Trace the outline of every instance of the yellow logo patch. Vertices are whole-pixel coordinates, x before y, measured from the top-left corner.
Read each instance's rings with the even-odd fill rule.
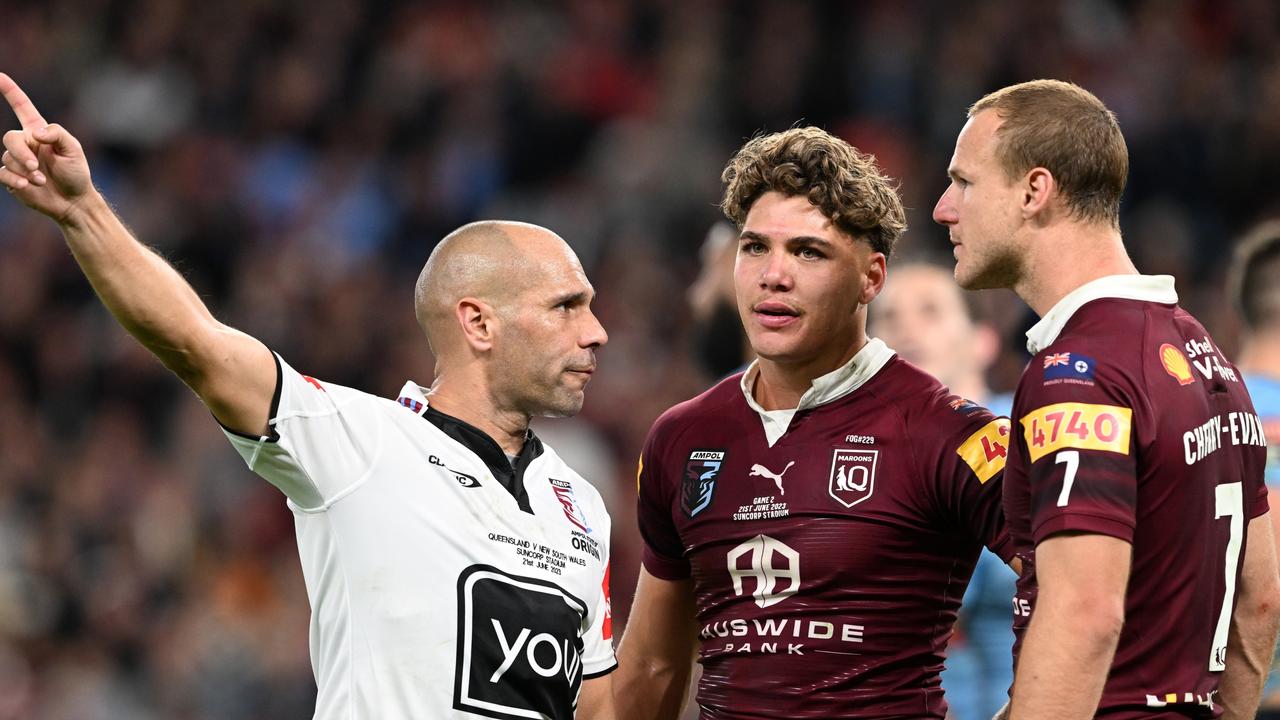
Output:
[[[1008,418],[1001,417],[993,420],[972,435],[957,449],[957,453],[974,472],[980,483],[985,483],[997,473],[1004,469],[1008,452],[1008,442],[1011,424]]]
[[[1083,403],[1058,403],[1039,408],[1025,415],[1021,420],[1028,449],[1033,463],[1045,455],[1066,448],[1107,451],[1125,455],[1129,454],[1132,409],[1126,407]]]
[[[1162,364],[1167,373],[1176,379],[1181,386],[1191,384],[1194,380],[1188,360],[1181,350],[1170,344],[1166,343],[1160,346],[1159,353]]]

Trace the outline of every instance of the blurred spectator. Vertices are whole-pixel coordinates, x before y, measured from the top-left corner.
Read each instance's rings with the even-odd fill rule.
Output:
[[[1229,288],[1231,300],[1244,327],[1241,349],[1236,363],[1241,370],[1258,414],[1262,419],[1268,445],[1266,476],[1271,507],[1280,509],[1280,220],[1271,220],[1255,227],[1246,234],[1237,247],[1231,269]],[[1276,671],[1278,664],[1273,663],[1272,673],[1265,689],[1259,718],[1274,720],[1280,717],[1280,675]],[[1273,522],[1277,543],[1280,547],[1280,523],[1275,523],[1273,513]]]
[[[892,263],[885,288],[870,306],[870,332],[883,340],[903,357],[938,378],[956,394],[987,408],[997,415],[1009,415],[1013,396],[1007,393],[995,394],[989,389],[986,374],[1001,348],[997,332],[990,324],[976,319],[970,303],[976,301],[976,294],[963,292],[955,282],[949,268],[924,262]],[[1007,692],[1013,681],[1011,602],[1015,592],[1016,574],[994,554],[982,552],[962,602],[956,632],[949,644],[942,682],[952,717],[958,720],[988,720],[1009,700]]]
[[[701,367],[710,378],[718,379],[745,368],[752,356],[749,344],[738,313],[733,280],[734,266],[738,248],[738,233],[731,224],[720,220],[710,228],[699,251],[699,274],[689,287],[688,294],[689,307],[692,314],[691,339],[696,357]]]

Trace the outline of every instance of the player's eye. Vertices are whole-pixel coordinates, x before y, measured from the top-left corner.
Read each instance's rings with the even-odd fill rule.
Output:
[[[750,255],[757,255],[763,253],[766,249],[763,243],[758,241],[750,240],[743,243],[741,247],[741,252]]]
[[[826,255],[817,249],[810,247],[804,247],[799,250],[798,253],[803,259],[821,259],[826,257]]]

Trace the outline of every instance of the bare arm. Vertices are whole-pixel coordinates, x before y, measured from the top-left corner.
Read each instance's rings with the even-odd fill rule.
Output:
[[[1246,548],[1227,647],[1227,657],[1220,683],[1219,700],[1224,709],[1223,720],[1245,720],[1254,718],[1273,657],[1280,615],[1280,579],[1276,564],[1276,552],[1270,513],[1250,520]]]
[[[615,672],[612,688],[617,717],[623,720],[663,720],[679,717],[687,691],[696,644],[697,632],[691,581],[667,581],[655,577],[642,567],[629,620],[619,648],[619,668]]]
[[[584,720],[613,720],[617,717],[613,706],[612,689],[612,679],[614,673],[584,681],[580,693],[577,711],[575,716]]]
[[[122,326],[193,389],[222,423],[235,430],[256,435],[265,432],[276,379],[274,361],[262,343],[215,320],[188,283],[159,256],[135,240],[92,184],[88,165],[79,141],[62,127],[47,124],[24,93],[8,76],[0,73],[0,92],[18,117],[23,129],[4,133],[0,185],[20,201],[57,222],[70,249],[100,299]]]
[[[1047,539],[1036,546],[1036,569],[1039,591],[1016,671],[1010,714],[1013,719],[1052,718],[1063,720],[1087,720],[1095,716],[1124,621],[1124,596],[1130,572],[1131,546],[1120,539],[1094,534],[1060,534]]]

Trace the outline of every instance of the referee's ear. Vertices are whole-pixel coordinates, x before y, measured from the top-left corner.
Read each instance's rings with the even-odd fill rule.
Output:
[[[455,315],[464,341],[473,352],[484,353],[492,350],[500,323],[494,308],[489,304],[474,297],[464,297],[455,304]]]

